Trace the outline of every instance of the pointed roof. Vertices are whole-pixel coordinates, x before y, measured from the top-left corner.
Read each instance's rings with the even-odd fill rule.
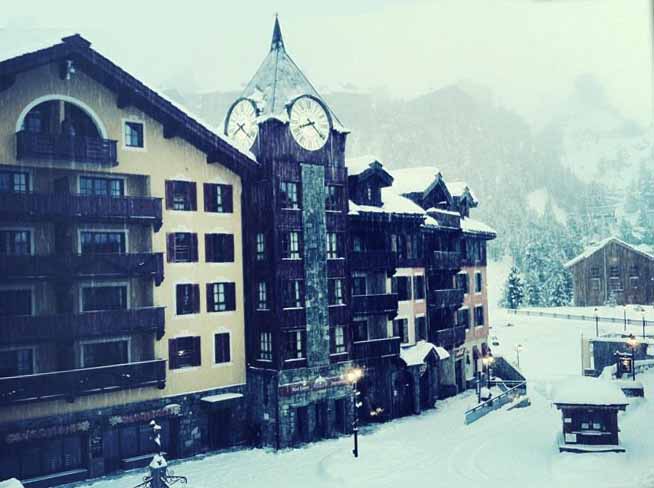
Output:
[[[639,254],[647,259],[654,260],[654,256],[614,236],[611,236],[600,241],[585,248],[583,252],[564,264],[564,268],[569,268],[599,251],[609,244],[614,243],[634,252]]]
[[[286,51],[279,21],[276,16],[273,32],[270,51],[240,96],[254,100],[260,112],[260,122],[270,118],[275,118],[284,122],[288,122],[287,105],[300,95],[310,95],[319,99],[328,109],[332,118],[334,128],[342,132],[348,132],[328,105]]]

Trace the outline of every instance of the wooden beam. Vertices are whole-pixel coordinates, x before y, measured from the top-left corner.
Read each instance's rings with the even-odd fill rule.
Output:
[[[175,137],[178,135],[180,127],[179,123],[175,122],[168,122],[163,124],[163,130],[164,138],[166,139],[170,139]]]
[[[207,153],[207,163],[210,164],[217,163],[220,161],[216,152],[209,152],[211,153]]]
[[[117,106],[119,109],[123,109],[131,105],[132,105],[132,99],[130,95],[126,92],[122,91],[118,94],[116,102]]]

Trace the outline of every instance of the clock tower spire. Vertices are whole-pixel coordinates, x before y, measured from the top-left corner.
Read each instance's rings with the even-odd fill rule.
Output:
[[[280,50],[278,49],[284,50],[284,44],[280,26],[277,13],[275,16],[275,21],[271,45],[271,51]]]

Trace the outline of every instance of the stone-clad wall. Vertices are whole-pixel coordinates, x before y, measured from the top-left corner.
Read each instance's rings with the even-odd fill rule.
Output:
[[[305,286],[306,308],[307,348],[307,363],[310,367],[329,364],[329,328],[327,284],[326,249],[325,186],[324,166],[301,164],[302,180],[302,205],[303,219]]]

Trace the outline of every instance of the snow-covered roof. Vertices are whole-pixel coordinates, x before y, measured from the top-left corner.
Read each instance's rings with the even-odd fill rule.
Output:
[[[24,488],[24,486],[18,479],[14,478],[11,478],[4,481],[0,481],[0,488]]]
[[[461,217],[461,228],[464,233],[473,234],[488,234],[497,235],[495,230],[491,227],[483,222],[467,217]]]
[[[442,359],[439,354],[435,345],[424,340],[420,340],[413,345],[406,345],[401,347],[400,356],[407,366],[411,366],[423,364],[427,356],[429,355],[433,350],[440,359]],[[449,358],[449,353],[446,352]]]
[[[440,173],[436,167],[430,166],[423,166],[421,167],[407,168],[390,171],[388,172],[394,177],[394,187],[396,192],[400,194],[419,192],[424,192]]]
[[[449,191],[452,196],[461,197],[465,194],[469,194],[474,203],[478,203],[478,200],[475,195],[467,184],[467,183],[460,181],[456,181],[454,182],[446,182],[446,185]]]
[[[612,382],[601,379],[583,376],[577,376],[565,380],[555,387],[553,403],[557,404],[576,405],[627,405],[628,401],[620,388]]]
[[[288,54],[285,48],[278,19],[276,19],[273,33],[273,37],[270,51],[256,72],[243,91],[241,96],[253,100],[259,109],[260,117],[259,122],[272,117],[282,121],[287,121],[287,105],[300,95],[311,95],[320,100],[327,108],[331,116],[334,129],[341,132],[348,132],[332,110]]]
[[[574,258],[564,264],[564,267],[568,268],[591,256],[591,255],[600,250],[610,243],[615,243],[631,250],[649,259],[654,259],[652,255],[643,251],[635,246],[625,242],[614,236],[603,239],[603,240],[597,243],[587,247],[584,251]]]
[[[383,167],[384,165],[383,161],[379,158],[373,155],[358,156],[360,157],[348,158],[346,159],[345,164],[348,169],[348,175],[357,175],[364,172],[369,168],[371,163],[375,162],[379,162]]]

